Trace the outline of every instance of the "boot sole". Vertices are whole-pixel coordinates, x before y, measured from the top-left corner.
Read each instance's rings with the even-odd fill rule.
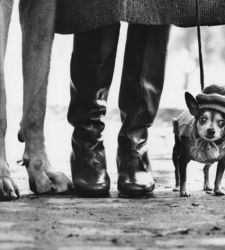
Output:
[[[149,197],[153,197],[153,192],[155,188],[155,184],[153,184],[151,189],[144,190],[138,189],[140,190],[130,189],[124,189],[120,187],[118,187],[119,195],[122,199],[122,197],[125,198],[140,198]]]
[[[105,198],[110,196],[109,190],[84,190],[79,188],[75,186],[75,194],[81,197],[88,198]]]
[[[122,198],[147,198],[154,197],[153,192],[135,192],[129,193],[131,192],[125,192],[119,191],[119,197]]]

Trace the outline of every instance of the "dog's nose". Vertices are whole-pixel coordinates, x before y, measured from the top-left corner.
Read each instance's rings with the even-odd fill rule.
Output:
[[[213,128],[209,128],[207,131],[207,134],[210,136],[214,136],[215,134],[215,130]]]

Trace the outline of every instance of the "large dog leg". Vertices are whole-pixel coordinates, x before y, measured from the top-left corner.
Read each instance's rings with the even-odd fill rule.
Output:
[[[30,188],[33,192],[41,194],[48,193],[60,193],[69,191],[72,185],[69,179],[62,173],[54,173],[49,163],[45,148],[43,131],[46,106],[46,102],[47,86],[50,62],[51,51],[54,34],[54,28],[56,0],[20,0],[20,18],[22,30],[23,44],[23,65],[24,87],[24,96],[23,115],[21,123],[21,128],[19,134],[19,139],[25,142],[24,163],[28,170]]]
[[[5,91],[4,70],[4,60],[7,41],[8,32],[11,16],[13,4],[13,0],[0,0],[0,200],[10,199],[15,198],[20,195],[17,187],[12,178],[11,180],[9,167],[7,163],[5,149],[5,137],[7,124],[6,115],[6,95]]]

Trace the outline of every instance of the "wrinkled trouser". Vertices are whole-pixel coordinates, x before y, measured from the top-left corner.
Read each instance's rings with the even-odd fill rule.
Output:
[[[106,167],[104,148],[101,136],[105,124],[99,119],[106,114],[106,102],[113,75],[120,27],[118,23],[75,35],[74,42],[74,48],[71,63],[71,100],[68,113],[68,120],[75,128],[72,139],[73,154],[77,155],[77,159],[72,167],[73,176],[75,176],[87,166],[91,165],[97,168]],[[157,112],[163,87],[168,38],[170,29],[168,25],[150,26],[145,25],[129,24],[126,45],[123,69],[119,99],[119,106],[123,125],[119,133],[118,142],[118,158],[117,156],[118,170],[122,169],[121,159],[131,152],[137,152],[144,162],[144,164],[147,170],[149,165],[146,153],[147,129],[153,122]]]

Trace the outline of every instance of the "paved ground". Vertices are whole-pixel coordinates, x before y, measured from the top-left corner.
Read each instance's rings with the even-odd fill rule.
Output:
[[[108,167],[112,182],[111,197],[103,199],[84,199],[76,197],[39,197],[30,193],[28,188],[26,172],[24,168],[16,165],[16,161],[22,152],[22,145],[15,143],[14,133],[9,131],[16,131],[15,125],[10,125],[7,142],[9,160],[15,179],[21,188],[22,198],[14,202],[4,202],[0,204],[0,250],[15,249],[56,249],[60,250],[81,249],[89,249],[93,250],[102,249],[116,250],[121,249],[134,249],[138,250],[151,249],[225,249],[225,197],[215,197],[213,194],[202,192],[202,165],[190,164],[188,174],[189,186],[192,196],[188,198],[180,198],[177,193],[171,192],[174,182],[173,167],[170,158],[172,147],[172,131],[170,125],[158,122],[151,131],[151,140],[149,145],[156,184],[154,196],[148,199],[119,199],[116,189],[116,168],[115,164],[116,138],[119,127],[119,121],[109,117],[105,136],[107,151]],[[64,115],[58,114],[46,122],[47,145],[51,161],[55,168],[70,175],[68,158],[70,149],[69,138],[72,129],[67,127]],[[211,170],[212,182],[215,174],[215,169]]]

